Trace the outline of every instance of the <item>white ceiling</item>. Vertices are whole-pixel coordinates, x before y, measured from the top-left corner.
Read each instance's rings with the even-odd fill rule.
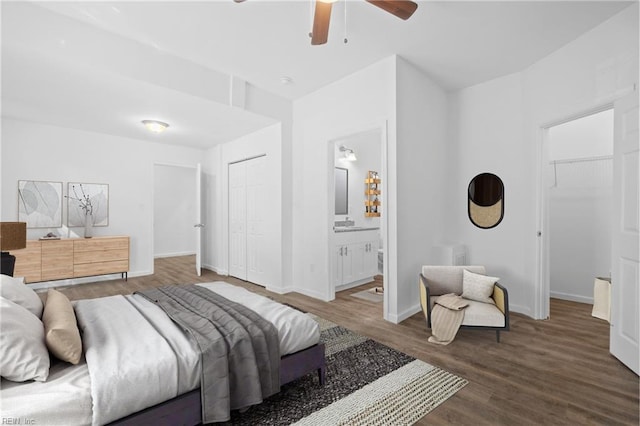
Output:
[[[203,93],[214,89],[191,77],[201,72],[235,75],[260,88],[292,101],[395,53],[419,67],[447,90],[455,90],[524,69],[628,6],[630,2],[606,1],[498,1],[494,2],[420,1],[415,15],[405,22],[361,0],[347,1],[345,32],[344,0],[334,4],[328,44],[311,47],[308,34],[311,23],[311,1],[248,0],[242,3],[212,1],[64,2],[2,2],[2,115],[134,138],[199,147],[206,147],[231,140],[271,124],[276,120],[218,103],[196,90],[201,83]],[[171,63],[171,76],[194,90],[177,90],[159,80],[157,56]],[[171,128],[160,136],[146,133],[138,122],[148,117],[170,122]],[[293,84],[282,85],[281,76],[291,76]]]

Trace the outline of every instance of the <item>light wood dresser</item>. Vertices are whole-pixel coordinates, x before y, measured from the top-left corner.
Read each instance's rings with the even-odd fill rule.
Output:
[[[24,276],[27,283],[119,273],[126,279],[128,274],[130,257],[130,240],[128,236],[104,236],[106,237],[79,238],[52,240],[29,240],[25,249],[11,251],[16,257],[14,276]]]

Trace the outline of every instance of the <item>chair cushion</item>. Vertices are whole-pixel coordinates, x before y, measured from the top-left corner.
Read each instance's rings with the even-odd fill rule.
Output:
[[[497,308],[495,304],[491,304],[470,300],[469,305],[465,310],[465,316],[462,325],[471,326],[500,327],[505,327],[505,315]]]
[[[462,324],[464,326],[505,327],[505,315],[499,310],[495,304],[491,304],[470,300],[468,300],[469,306],[463,310],[465,314]],[[435,303],[439,296],[434,296],[429,299],[432,310]]]
[[[463,298],[481,302],[494,304],[495,302],[491,297],[493,293],[494,285],[499,279],[499,278],[471,272],[465,269],[463,272],[463,287],[462,296]]]
[[[485,270],[484,266],[436,266],[426,265],[422,267],[422,273],[428,282],[431,295],[441,295],[449,293],[462,294],[463,290],[463,271],[466,270],[479,274],[485,274]]]

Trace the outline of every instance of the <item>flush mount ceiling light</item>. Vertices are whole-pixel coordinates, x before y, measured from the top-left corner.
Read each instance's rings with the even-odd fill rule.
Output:
[[[353,150],[353,149],[346,148],[345,146],[341,146],[339,149],[340,152],[342,152],[346,161],[357,161],[357,158]]]
[[[162,133],[168,126],[169,128],[169,124],[160,121],[154,120],[142,120],[142,124],[144,125],[146,129],[154,133]]]

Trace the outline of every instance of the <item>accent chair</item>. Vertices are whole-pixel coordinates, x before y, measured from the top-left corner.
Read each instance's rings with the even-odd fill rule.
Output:
[[[427,324],[427,328],[431,329],[431,313],[438,296],[453,293],[461,296],[465,290],[463,279],[465,270],[474,274],[487,275],[484,266],[438,266],[424,265],[420,274],[420,302]],[[484,330],[495,330],[497,342],[500,342],[500,331],[509,331],[509,316],[508,293],[506,288],[496,282],[489,289],[488,299],[484,302],[476,300],[464,299],[470,304],[464,309],[465,313],[461,328]]]

